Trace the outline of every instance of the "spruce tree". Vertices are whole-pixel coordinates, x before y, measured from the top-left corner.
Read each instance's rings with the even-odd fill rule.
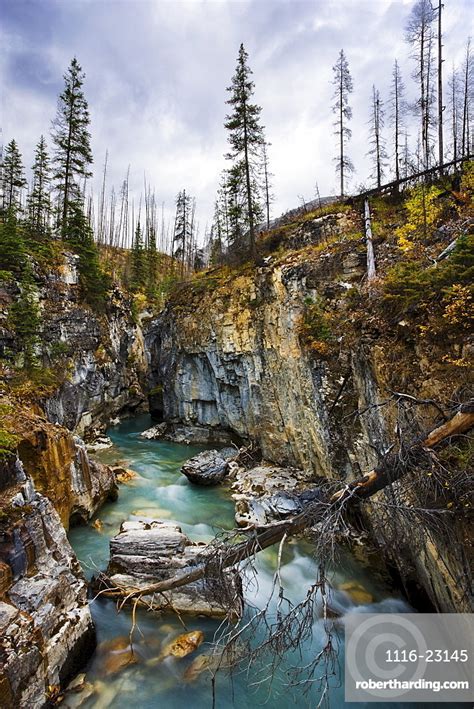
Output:
[[[260,123],[261,107],[251,102],[254,91],[254,83],[251,79],[252,72],[248,65],[248,54],[241,43],[237,63],[236,71],[233,77],[231,86],[227,89],[231,95],[227,103],[233,111],[226,117],[225,127],[229,131],[228,140],[232,150],[225,157],[233,161],[232,180],[236,180],[237,184],[232,186],[234,198],[242,185],[245,198],[243,208],[244,224],[249,233],[251,254],[255,255],[255,233],[259,215],[260,196],[258,186],[258,168],[260,164],[260,154],[262,145],[264,141],[263,129]]]
[[[55,167],[53,175],[59,195],[59,223],[63,237],[69,222],[69,212],[72,205],[81,199],[81,184],[83,180],[91,176],[90,166],[93,161],[90,143],[89,125],[90,121],[88,107],[83,91],[84,74],[75,56],[64,76],[65,85],[64,90],[60,95],[58,101],[57,115],[53,123],[52,135],[55,147],[54,163]]]
[[[17,274],[22,272],[25,262],[25,250],[22,232],[21,228],[18,224],[16,213],[12,205],[7,211],[5,220],[0,223],[0,271],[12,272]]]
[[[190,195],[186,193],[186,189],[177,194],[176,203],[176,211],[172,247],[172,254],[181,264],[181,273],[184,273],[186,261],[193,241],[193,201]]]
[[[13,138],[6,147],[2,163],[2,187],[3,199],[2,208],[4,212],[10,209],[19,210],[21,206],[21,191],[28,185],[24,175],[24,169],[22,161],[22,157],[16,142]]]
[[[98,250],[93,238],[92,228],[88,222],[80,202],[69,202],[68,211],[68,220],[65,231],[67,235],[67,241],[70,245],[79,255],[79,262],[78,266],[80,283],[83,297],[90,306],[99,312],[104,311],[107,292],[110,286],[109,279],[103,271],[100,265]]]
[[[142,233],[140,221],[138,221],[135,232],[131,255],[132,259],[131,266],[131,289],[136,291],[142,288],[145,281],[146,265],[145,261],[146,255],[144,250]]]
[[[343,198],[345,191],[345,185],[348,173],[353,172],[354,168],[351,159],[347,156],[346,149],[346,145],[352,134],[347,124],[352,117],[352,110],[349,104],[349,96],[353,89],[353,84],[348,63],[343,50],[341,49],[337,62],[333,67],[334,76],[333,81],[335,102],[332,107],[333,113],[337,116],[334,124],[335,130],[335,134],[338,138],[339,154],[335,159],[336,165],[336,170],[339,174],[340,178],[340,194]]]
[[[10,323],[15,331],[23,356],[23,365],[24,369],[29,370],[33,369],[37,364],[37,360],[36,351],[39,340],[38,332],[41,322],[38,303],[36,297],[36,289],[31,266],[27,261],[23,270],[20,282],[20,295],[12,307],[9,316]]]
[[[49,223],[51,208],[50,194],[49,190],[50,182],[50,168],[46,142],[42,135],[36,147],[34,163],[32,167],[33,175],[33,180],[32,189],[28,199],[28,212],[29,224],[35,235],[43,237],[49,234]]]

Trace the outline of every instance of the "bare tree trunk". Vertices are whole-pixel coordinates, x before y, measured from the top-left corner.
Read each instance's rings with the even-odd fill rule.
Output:
[[[339,93],[340,107],[340,192],[342,198],[344,195],[344,144],[343,121],[343,86],[342,65],[341,68],[340,89]]]
[[[397,182],[400,178],[400,171],[399,164],[400,160],[399,155],[399,123],[400,119],[399,110],[399,95],[398,64],[397,60],[395,60],[394,81],[394,104],[395,114],[394,118],[395,126],[395,175]]]
[[[469,101],[469,89],[470,67],[470,37],[467,42],[465,63],[464,80],[463,114],[462,135],[462,156],[465,157],[469,154],[469,113],[468,109]]]
[[[367,255],[367,279],[369,286],[376,277],[376,270],[372,236],[371,221],[369,202],[366,197],[364,205],[364,214]]]
[[[108,150],[106,150],[104,165],[102,185],[101,189],[99,206],[98,221],[98,226],[97,230],[98,236],[98,240],[99,244],[103,244],[105,240],[105,200],[106,182],[106,178],[108,158]]]
[[[438,7],[438,142],[439,156],[438,160],[441,174],[444,160],[443,131],[443,113],[444,109],[443,104],[443,93],[442,70],[442,65],[443,61],[442,56],[442,11],[443,5],[441,0],[439,0]]]

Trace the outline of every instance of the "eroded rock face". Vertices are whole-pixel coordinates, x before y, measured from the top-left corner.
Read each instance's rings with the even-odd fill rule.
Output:
[[[110,559],[105,575],[101,575],[97,581],[100,589],[116,587],[143,589],[152,584],[169,578],[180,572],[191,571],[197,564],[201,563],[206,554],[212,554],[212,549],[207,550],[205,544],[193,544],[178,525],[172,522],[156,520],[134,520],[123,523],[119,534],[110,541]],[[218,575],[211,568],[207,577],[177,589],[168,591],[164,594],[144,595],[141,603],[159,611],[170,606],[178,612],[215,617],[239,617],[242,610],[242,599],[240,577],[233,571],[227,571]]]
[[[117,288],[111,295],[104,318],[100,318],[89,309],[79,303],[76,284],[64,283],[55,285],[64,294],[60,303],[52,303],[51,294],[54,290],[51,285],[44,290],[43,327],[43,340],[63,347],[70,355],[72,362],[72,371],[58,391],[45,402],[45,409],[49,420],[61,424],[81,436],[91,434],[94,429],[99,429],[118,413],[134,411],[144,404],[145,398],[142,389],[146,368],[146,358],[141,328],[131,317],[129,303]]]
[[[341,309],[351,315],[343,303],[351,286],[359,283],[365,272],[364,254],[354,241],[334,254],[330,249],[312,256],[305,250],[271,258],[265,267],[246,269],[230,276],[209,274],[209,286],[194,287],[193,283],[176,295],[159,318],[152,323],[146,336],[150,355],[152,384],[161,387],[164,418],[176,426],[206,426],[213,430],[225,429],[260,446],[263,458],[280,467],[296,467],[308,474],[347,482],[371,470],[393,443],[398,407],[382,406],[396,391],[407,391],[421,398],[436,398],[441,387],[436,364],[409,347],[394,349],[394,343],[379,339],[372,326],[358,333],[351,329],[351,338],[326,356],[310,350],[299,335],[306,304],[322,298],[328,312]],[[465,561],[452,544],[433,543],[427,532],[418,549],[401,548],[401,534],[397,533],[387,540],[384,553],[393,548],[393,557],[403,578],[416,577],[435,608],[448,613],[466,609],[466,595],[456,591],[456,579],[467,577]],[[367,504],[367,527],[373,526],[375,540],[379,537],[377,528],[385,527],[379,507]],[[298,237],[311,242],[322,223],[306,226]],[[394,377],[391,371],[399,354],[404,358]],[[416,435],[411,421],[405,420],[406,430]],[[261,521],[267,512],[259,509],[254,518]],[[455,534],[461,550],[463,534],[459,529]],[[410,522],[406,522],[403,536],[410,537]],[[426,416],[426,427],[433,426],[433,415]],[[242,508],[242,522],[250,510]],[[416,384],[410,384],[416,372]]]
[[[232,283],[232,297],[224,302],[218,300],[196,314],[196,309],[175,312],[170,305],[154,323],[147,334],[153,377],[162,384],[164,416],[166,420],[188,426],[208,426],[211,430],[228,429],[241,439],[257,441],[264,457],[281,465],[293,465],[331,476],[350,474],[352,465],[339,430],[327,414],[340,386],[340,373],[336,376],[330,372],[327,362],[308,357],[299,341],[298,328],[303,312],[305,298],[317,297],[316,282],[309,284],[310,274],[305,266],[261,269],[255,279],[240,275]]]
[[[63,427],[49,423],[42,414],[17,409],[9,416],[14,416],[14,422],[11,427],[18,437],[18,454],[27,475],[31,477],[37,490],[47,496],[57,511],[66,530],[71,522],[86,522],[106,500],[116,499],[118,489],[113,471],[108,467],[91,459],[82,440],[74,436]]]
[[[48,698],[48,687],[63,685],[83,666],[95,647],[95,634],[87,600],[87,586],[78,562],[70,546],[59,517],[51,502],[36,491],[32,481],[25,473],[19,461],[10,460],[2,466],[9,469],[9,479],[15,478],[15,483],[2,491],[2,515],[0,521],[0,706],[10,709],[30,709],[43,706]]]

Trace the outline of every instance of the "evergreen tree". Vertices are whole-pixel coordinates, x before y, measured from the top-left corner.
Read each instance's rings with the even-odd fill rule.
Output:
[[[82,88],[84,80],[84,73],[76,58],[73,58],[67,72],[64,76],[65,84],[64,90],[60,95],[58,101],[57,115],[53,125],[53,140],[56,147],[54,158],[55,165],[54,178],[59,196],[59,221],[63,237],[69,222],[69,212],[71,207],[73,212],[77,212],[77,203],[81,198],[81,182],[91,176],[90,166],[93,161],[90,143],[89,125],[90,121],[88,107]]]
[[[16,273],[21,273],[25,263],[25,249],[21,227],[18,225],[17,218],[14,207],[12,205],[7,211],[5,220],[0,223],[0,270]]]
[[[24,170],[21,153],[19,151],[16,141],[12,139],[5,149],[2,165],[2,187],[3,199],[2,208],[4,212],[10,209],[19,210],[21,206],[21,191],[28,185],[24,175]]]
[[[23,366],[26,370],[30,370],[37,366],[37,360],[36,351],[39,341],[39,337],[38,333],[41,322],[38,303],[36,297],[36,289],[30,262],[26,262],[20,282],[20,296],[13,305],[10,312],[9,319],[18,339],[23,356]]]
[[[33,175],[33,180],[32,189],[28,199],[28,208],[29,224],[35,234],[44,237],[49,233],[49,223],[51,207],[49,188],[50,182],[50,172],[49,159],[46,142],[42,135],[36,149],[34,163],[32,167]]]
[[[83,297],[92,308],[100,312],[104,311],[107,292],[110,286],[108,278],[100,266],[98,250],[93,238],[92,229],[84,214],[82,203],[77,202],[69,202],[68,209],[68,220],[66,226],[67,241],[79,255],[79,262],[78,266],[80,283]]]
[[[245,213],[246,194],[244,194],[244,184],[242,180],[242,176],[244,172],[242,161],[234,164],[228,171],[226,184],[227,198],[228,226],[227,235],[227,247],[237,252],[242,248],[245,226],[246,226]]]
[[[245,229],[249,231],[251,253],[255,255],[255,232],[259,216],[260,197],[258,187],[258,168],[260,161],[260,153],[261,147],[264,142],[263,129],[260,123],[261,107],[251,102],[254,91],[254,84],[250,77],[252,72],[247,63],[248,55],[241,43],[238,56],[236,72],[233,77],[231,86],[226,89],[232,94],[227,104],[231,106],[232,111],[226,118],[225,126],[229,132],[228,141],[232,150],[225,156],[230,160],[234,161],[232,179],[237,180],[238,184],[232,187],[234,196],[242,184],[244,189],[245,201],[239,205],[239,217],[243,216]]]
[[[351,130],[347,126],[348,121],[352,118],[352,110],[349,104],[349,96],[353,89],[353,85],[352,78],[350,74],[348,62],[342,49],[341,50],[337,61],[333,68],[334,76],[333,81],[335,102],[332,108],[333,112],[336,116],[336,120],[333,124],[335,128],[335,135],[338,136],[339,154],[335,159],[336,165],[336,170],[339,174],[340,178],[340,192],[342,198],[345,192],[345,184],[348,173],[353,172],[354,168],[352,162],[346,152],[346,145],[352,134]]]
[[[183,190],[177,195],[176,202],[176,211],[172,247],[172,254],[181,264],[181,273],[184,273],[187,255],[189,251],[193,238],[193,199]]]
[[[368,153],[373,162],[373,171],[372,176],[376,181],[377,188],[381,186],[382,178],[384,174],[386,155],[385,145],[382,134],[382,130],[384,126],[384,111],[383,104],[380,98],[379,92],[373,85],[372,92],[372,101],[370,121],[370,138],[371,148]]]
[[[138,221],[136,228],[132,247],[131,278],[131,284],[132,290],[138,290],[144,286],[146,274],[146,255],[144,249],[142,231],[140,221]]]

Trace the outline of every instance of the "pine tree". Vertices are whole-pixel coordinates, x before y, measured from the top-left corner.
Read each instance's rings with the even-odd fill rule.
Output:
[[[264,142],[263,129],[260,123],[261,107],[251,102],[254,91],[254,84],[250,77],[252,72],[248,65],[248,55],[241,43],[238,57],[236,71],[233,77],[231,86],[227,90],[232,94],[227,104],[231,106],[232,111],[226,118],[225,127],[229,131],[228,140],[232,150],[225,157],[234,162],[233,168],[232,179],[238,179],[238,186],[243,185],[245,196],[243,215],[246,229],[249,231],[251,255],[255,255],[255,232],[258,221],[260,198],[258,187],[258,175],[259,155],[261,147]]]
[[[352,134],[351,130],[347,126],[348,121],[352,118],[352,110],[349,104],[349,96],[353,89],[353,85],[352,78],[350,74],[348,62],[342,49],[341,50],[337,61],[333,68],[334,75],[333,84],[335,88],[333,96],[335,100],[332,108],[333,112],[336,116],[336,120],[333,124],[335,128],[335,133],[338,137],[339,151],[339,155],[335,158],[336,166],[336,170],[339,174],[340,178],[340,192],[342,198],[345,192],[345,184],[348,173],[353,172],[354,168],[352,162],[346,152],[346,145]]]
[[[29,224],[36,235],[44,237],[49,233],[49,222],[51,209],[51,205],[49,189],[50,183],[50,172],[49,159],[46,142],[42,135],[36,148],[34,163],[32,167],[33,175],[33,180],[32,189],[28,199],[28,210]]]
[[[21,206],[21,191],[28,185],[24,175],[24,170],[21,153],[20,153],[16,142],[13,138],[6,146],[2,164],[2,184],[3,200],[2,209],[5,212],[11,208],[18,212]]]
[[[380,98],[379,92],[373,85],[372,90],[372,101],[370,121],[370,140],[371,148],[368,153],[373,162],[373,171],[372,176],[376,181],[378,189],[381,185],[385,167],[386,153],[385,146],[382,134],[382,130],[384,126],[384,112],[383,103]]]
[[[36,297],[36,289],[31,266],[27,261],[20,280],[20,295],[12,307],[9,316],[10,322],[16,334],[23,356],[23,366],[25,370],[30,370],[37,366],[37,360],[36,351],[39,340],[38,334],[41,323],[39,308]]]
[[[183,190],[177,194],[176,203],[176,211],[173,236],[172,249],[172,255],[181,263],[181,274],[184,273],[188,253],[193,240],[193,201],[190,195],[186,194],[186,190]]]
[[[53,140],[56,147],[54,159],[55,163],[54,179],[59,196],[59,224],[64,238],[69,220],[69,212],[72,204],[81,200],[82,182],[92,175],[89,168],[93,161],[90,143],[89,125],[90,121],[88,107],[82,88],[84,80],[84,74],[75,56],[64,76],[65,84],[64,90],[60,95],[58,101],[57,115],[53,125]]]
[[[406,40],[412,48],[412,55],[416,63],[413,78],[419,83],[419,97],[414,108],[420,117],[421,137],[421,153],[423,166],[425,170],[429,168],[432,148],[431,136],[430,132],[434,122],[433,109],[434,101],[433,76],[433,52],[434,42],[433,25],[435,14],[430,0],[417,0],[412,9],[406,28]]]
[[[106,296],[110,285],[108,277],[104,273],[100,265],[98,250],[94,241],[92,229],[84,213],[82,203],[75,201],[70,201],[68,207],[68,219],[65,231],[67,241],[79,255],[79,262],[78,267],[83,299],[94,309],[101,313],[105,308]]]
[[[142,232],[140,220],[138,220],[134,236],[133,247],[132,245],[131,280],[131,284],[132,290],[138,291],[144,286],[146,271],[146,255],[144,249]]]
[[[397,59],[395,60],[392,75],[392,82],[390,94],[390,124],[393,128],[394,162],[394,171],[396,181],[400,180],[400,168],[402,160],[403,138],[406,111],[405,88],[400,69]]]
[[[15,273],[21,273],[25,264],[25,248],[21,228],[18,224],[15,210],[12,205],[7,211],[5,220],[0,223],[0,270]]]
[[[242,161],[233,165],[227,172],[226,188],[227,200],[228,225],[227,236],[227,247],[236,252],[242,249],[245,225],[246,225],[245,214],[245,204],[246,196],[244,193],[244,185],[242,178],[244,173]]]

